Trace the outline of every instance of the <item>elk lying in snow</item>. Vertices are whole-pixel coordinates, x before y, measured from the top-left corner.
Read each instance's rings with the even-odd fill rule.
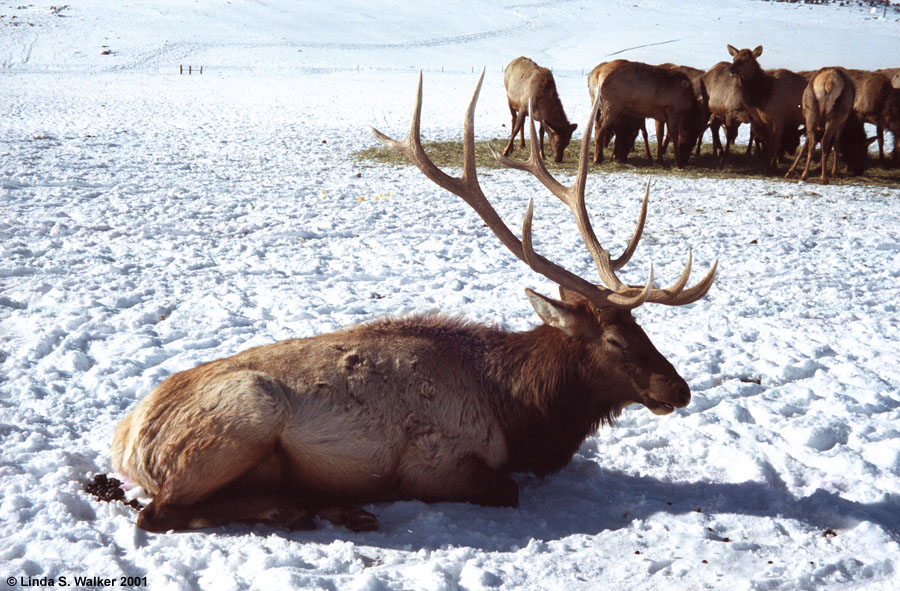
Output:
[[[565,151],[578,124],[569,124],[557,92],[555,82],[550,70],[539,66],[529,58],[519,57],[510,62],[505,69],[504,78],[510,112],[512,117],[512,128],[510,140],[504,151],[504,155],[508,156],[513,149],[516,134],[521,132],[521,147],[525,147],[524,132],[524,122],[529,113],[529,102],[531,106],[531,116],[540,122],[540,156],[544,159],[544,136],[546,127],[555,162],[562,162]]]
[[[804,151],[807,155],[805,167],[801,175],[803,181],[807,180],[814,149],[817,142],[821,142],[821,183],[827,184],[827,160],[830,153],[842,140],[845,124],[852,111],[856,92],[853,81],[847,72],[841,68],[829,67],[821,69],[812,75],[802,97],[802,109],[804,113],[807,139],[803,150],[799,151],[792,165],[785,176],[789,177],[795,169]],[[831,174],[832,178],[836,175],[838,160],[838,149],[835,153]]]
[[[749,116],[742,106],[740,95],[740,88],[735,77],[729,71],[731,63],[723,61],[716,64],[701,76],[707,108],[710,114],[709,125],[712,135],[714,155],[721,161],[727,157],[730,147],[734,142],[737,136],[739,126],[743,123],[750,123]],[[723,148],[719,134],[719,129],[722,125],[725,129],[725,143]]]
[[[605,133],[605,137],[601,137],[599,130],[600,119],[595,120],[595,163],[602,162],[603,149],[607,147],[615,136],[615,141],[612,159],[622,163],[627,162],[628,156],[632,150],[638,133],[641,133],[644,144],[644,155],[648,160],[652,158],[649,148],[648,136],[644,118],[627,115],[623,114],[612,123]],[[597,90],[606,71],[603,67],[606,61],[595,67],[588,75],[587,81],[590,99],[592,106],[596,99]]]
[[[582,147],[575,186],[565,188],[549,174],[537,152],[535,124],[531,121],[531,158],[526,162],[511,160],[492,150],[501,164],[530,172],[571,209],[603,284],[589,282],[533,252],[531,234],[532,206],[529,202],[520,241],[499,217],[482,192],[477,179],[474,152],[474,111],[483,78],[483,72],[465,116],[463,176],[450,177],[427,158],[420,141],[421,74],[409,137],[401,143],[371,129],[382,143],[408,156],[427,178],[466,201],[508,250],[538,273],[560,285],[560,301],[527,290],[527,297],[544,324],[523,333],[436,315],[382,320],[328,334],[261,346],[172,375],[158,386],[117,426],[112,455],[114,468],[155,497],[138,516],[137,526],[153,531],[206,527],[236,520],[261,520],[299,527],[312,527],[314,513],[354,530],[376,529],[378,520],[359,505],[401,499],[468,502],[491,506],[517,506],[519,490],[510,472],[554,473],[567,464],[583,440],[602,423],[612,421],[627,404],[638,403],[663,416],[690,403],[690,388],[637,325],[630,311],[645,302],[682,306],[704,297],[714,281],[716,264],[695,286],[687,288],[691,257],[677,283],[665,289],[654,288],[652,266],[645,287],[624,285],[615,274],[630,258],[640,238],[646,214],[648,186],[637,227],[622,257],[612,259],[596,238],[587,214],[584,196],[589,156],[589,138]],[[596,104],[585,132],[589,136]]]
[[[601,65],[597,75],[599,81],[597,92],[601,110],[598,135],[603,137],[622,114],[642,118],[653,118],[665,124],[674,142],[676,167],[683,167],[704,124],[698,103],[693,92],[691,82],[686,75],[678,71],[662,67],[624,60],[615,60]],[[595,162],[602,162],[602,149],[595,152]],[[662,152],[659,148],[657,156],[661,159]],[[662,137],[657,137],[658,144],[662,142]]]
[[[763,143],[765,149],[764,160],[768,168],[772,170],[776,169],[778,159],[785,146],[789,147],[800,139],[799,128],[804,122],[801,106],[803,92],[807,84],[807,79],[798,74],[782,69],[764,72],[756,59],[762,54],[762,46],[758,46],[754,50],[746,49],[739,50],[728,44],[728,51],[733,57],[729,72],[736,77],[740,88],[741,104],[749,115],[754,133]]]
[[[884,128],[891,130],[895,137],[900,133],[900,100],[891,85],[890,78],[882,73],[863,70],[849,69],[847,71],[855,84],[856,88],[856,97],[853,108],[857,115],[862,121],[875,125],[880,159],[884,164]]]

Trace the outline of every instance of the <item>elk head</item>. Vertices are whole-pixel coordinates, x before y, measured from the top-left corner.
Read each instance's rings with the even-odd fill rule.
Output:
[[[532,245],[533,200],[529,201],[523,222],[521,241],[503,222],[483,193],[477,179],[474,138],[474,112],[484,75],[483,71],[465,116],[463,150],[463,171],[461,177],[451,177],[437,167],[426,155],[420,140],[420,122],[422,98],[422,77],[420,72],[416,104],[409,134],[405,141],[396,141],[370,127],[374,136],[387,147],[406,155],[428,179],[461,198],[472,208],[507,249],[537,272],[560,286],[561,300],[553,299],[526,289],[530,303],[545,324],[580,342],[588,351],[588,364],[597,371],[596,381],[614,390],[613,397],[620,402],[616,411],[631,403],[640,403],[656,414],[667,414],[690,403],[690,390],[676,370],[656,349],[630,312],[644,303],[657,303],[674,306],[689,304],[703,297],[711,287],[715,277],[717,261],[704,278],[692,287],[687,287],[692,261],[690,250],[681,277],[668,288],[656,288],[653,284],[653,265],[644,286],[624,284],[615,273],[630,260],[641,237],[646,218],[649,193],[648,181],[639,219],[630,241],[622,255],[615,259],[602,247],[593,230],[585,204],[585,190],[589,163],[590,137],[600,104],[599,95],[594,102],[582,142],[575,184],[566,188],[549,173],[540,157],[534,121],[530,116],[531,153],[527,162],[508,158],[490,145],[493,155],[501,165],[531,173],[553,194],[568,206],[573,215],[581,237],[595,264],[602,284],[590,282],[536,253]]]
[[[577,128],[577,124],[568,124],[559,129],[550,128],[549,139],[550,146],[554,156],[554,161],[560,164],[563,160],[564,153],[571,140],[572,135]]]
[[[746,48],[739,50],[731,45],[727,45],[728,53],[734,58],[729,69],[730,74],[737,77],[742,80],[749,80],[754,78],[762,71],[757,59],[762,53],[763,49],[761,45],[752,50]]]

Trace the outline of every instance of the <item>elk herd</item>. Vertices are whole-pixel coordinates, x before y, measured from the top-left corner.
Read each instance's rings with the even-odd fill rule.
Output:
[[[804,153],[807,157],[801,178],[806,181],[815,146],[821,145],[821,181],[827,184],[826,161],[833,152],[831,176],[837,174],[839,158],[847,174],[864,174],[870,144],[877,140],[880,163],[885,164],[884,133],[888,129],[894,137],[893,160],[900,159],[900,68],[871,71],[834,67],[811,71],[794,72],[786,69],[763,70],[758,61],[764,48],[740,49],[727,45],[732,60],[719,62],[707,70],[672,64],[653,65],[621,59],[600,63],[586,77],[591,104],[599,103],[594,132],[594,163],[602,163],[605,150],[614,139],[612,158],[624,162],[634,147],[638,132],[643,136],[645,158],[650,158],[645,120],[656,120],[657,160],[661,162],[670,142],[673,146],[674,166],[683,168],[695,149],[698,156],[707,127],[711,131],[714,156],[721,165],[728,156],[741,124],[750,124],[749,154],[756,148],[765,169],[774,174],[783,159],[797,153],[786,176],[791,176]],[[513,119],[512,133],[504,155],[513,151],[515,135],[521,131],[524,147],[523,114],[531,100],[532,116],[540,123],[541,153],[543,157],[543,135],[546,127],[556,162],[561,162],[575,126],[567,120],[550,71],[521,56],[508,64],[504,73],[508,100]],[[864,123],[874,124],[877,136],[867,139]],[[725,130],[724,146],[718,132],[722,126]],[[805,145],[797,150],[805,134]]]

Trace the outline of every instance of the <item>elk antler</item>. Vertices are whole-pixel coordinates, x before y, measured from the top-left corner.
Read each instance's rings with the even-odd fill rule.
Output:
[[[613,260],[596,238],[587,214],[584,195],[588,166],[591,129],[599,107],[599,98],[595,101],[584,133],[575,184],[571,187],[564,187],[549,173],[539,156],[534,121],[531,117],[531,154],[528,162],[506,158],[491,146],[494,157],[505,166],[530,172],[557,197],[570,207],[583,240],[595,262],[604,287],[585,280],[534,252],[531,237],[533,201],[529,201],[523,225],[521,242],[508,228],[485,197],[477,180],[474,139],[474,113],[484,76],[483,70],[465,115],[463,146],[463,174],[459,177],[451,177],[438,168],[425,154],[420,137],[420,123],[422,100],[422,73],[419,74],[416,103],[408,137],[403,142],[394,140],[370,126],[369,131],[385,146],[409,157],[425,176],[441,187],[460,197],[471,206],[508,250],[538,273],[565,288],[579,293],[596,306],[634,308],[646,302],[652,302],[670,305],[683,305],[696,301],[706,294],[714,282],[717,260],[702,280],[691,288],[685,289],[690,273],[692,256],[689,252],[686,266],[679,280],[669,288],[653,288],[653,268],[651,264],[647,283],[642,287],[626,285],[615,274],[631,257],[641,236],[646,216],[649,193],[649,181],[642,204],[640,218],[628,246],[620,257]]]

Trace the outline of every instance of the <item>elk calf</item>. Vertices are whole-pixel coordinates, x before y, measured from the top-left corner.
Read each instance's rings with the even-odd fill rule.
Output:
[[[827,185],[827,160],[830,153],[842,139],[844,127],[853,107],[856,92],[853,80],[843,68],[827,67],[821,69],[812,75],[802,96],[802,108],[805,119],[806,133],[806,142],[803,150],[799,151],[792,165],[785,176],[789,177],[795,169],[804,151],[807,155],[805,167],[801,175],[803,181],[807,180],[813,152],[817,142],[821,142],[821,182]],[[832,178],[836,174],[838,162],[838,149],[835,153],[831,174]]]
[[[540,123],[540,155],[544,159],[544,135],[546,127],[555,162],[562,162],[565,150],[577,125],[569,123],[558,95],[554,79],[550,70],[539,66],[529,58],[519,56],[508,64],[504,73],[504,81],[507,93],[508,103],[512,118],[512,127],[510,140],[504,151],[504,155],[508,156],[513,149],[516,134],[521,132],[521,147],[525,147],[524,132],[524,122],[530,106],[532,118]]]
[[[660,416],[688,405],[691,389],[635,322],[631,310],[647,302],[678,306],[703,298],[714,281],[716,265],[695,286],[687,287],[691,257],[678,281],[666,288],[654,288],[652,266],[645,286],[628,286],[615,275],[635,251],[646,217],[649,183],[636,230],[623,255],[613,260],[597,239],[587,215],[584,192],[589,163],[589,138],[597,103],[588,122],[574,186],[565,187],[549,174],[537,152],[535,123],[531,120],[531,156],[527,162],[511,160],[492,149],[500,164],[529,171],[571,210],[583,241],[595,263],[602,284],[583,279],[534,252],[531,235],[533,206],[529,203],[520,241],[498,216],[478,184],[474,148],[474,112],[484,73],[465,114],[463,176],[450,178],[426,156],[419,136],[422,92],[421,74],[409,137],[400,143],[372,129],[382,143],[408,156],[427,178],[466,201],[511,253],[560,287],[560,300],[525,291],[542,324],[522,333],[433,314],[378,321],[332,333],[258,347],[169,376],[143,400],[116,428],[112,452],[113,468],[155,497],[138,516],[137,525],[151,531],[202,528],[237,520],[261,520],[293,527],[313,527],[315,514],[355,530],[376,529],[378,520],[359,505],[403,499],[468,502],[491,506],[516,506],[520,494],[510,472],[555,473],[568,463],[584,439],[601,424],[611,422],[627,404],[639,403]]]

